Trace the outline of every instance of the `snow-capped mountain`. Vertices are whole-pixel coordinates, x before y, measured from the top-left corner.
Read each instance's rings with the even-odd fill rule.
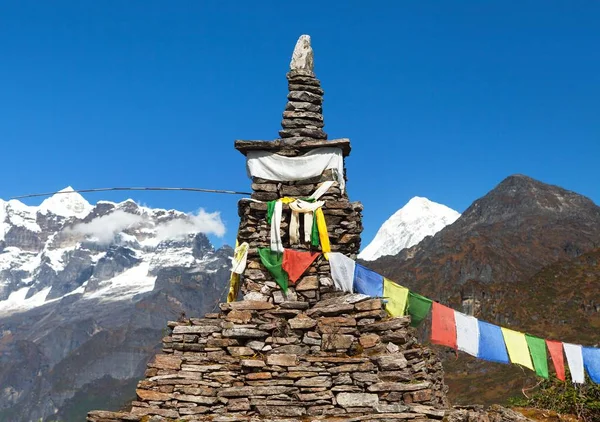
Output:
[[[431,236],[455,221],[460,217],[460,213],[444,205],[429,200],[423,197],[413,197],[407,204],[385,221],[376,234],[373,240],[357,255],[360,259],[371,261],[385,255],[395,255],[403,249],[408,248],[418,243],[427,236]]]
[[[179,211],[147,208],[129,200],[119,203],[101,201],[93,206],[69,187],[36,206],[30,206],[16,200],[0,201],[0,386],[0,420],[20,421],[57,420],[64,421],[85,419],[85,410],[77,404],[92,397],[106,397],[122,387],[124,394],[134,397],[134,381],[143,375],[145,363],[159,345],[166,319],[178,319],[183,311],[193,316],[210,312],[226,293],[232,250],[227,245],[215,251],[205,233],[222,235],[225,229],[218,213],[208,213],[202,210],[195,214],[187,214]]]

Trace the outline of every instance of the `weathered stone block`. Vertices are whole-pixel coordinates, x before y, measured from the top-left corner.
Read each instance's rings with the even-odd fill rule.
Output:
[[[287,321],[292,329],[299,329],[303,330],[312,328],[317,325],[317,321],[311,318],[304,314],[299,314],[298,316]]]
[[[307,316],[333,316],[351,312],[354,311],[354,304],[338,303],[340,304],[332,304],[327,306],[319,307],[315,307],[307,311]]]
[[[136,393],[138,397],[142,400],[153,401],[165,401],[173,399],[173,395],[169,393],[164,393],[156,391],[150,390],[140,389],[136,389]]]
[[[221,327],[212,325],[197,326],[191,325],[193,326],[186,326],[182,325],[174,327],[173,332],[175,334],[199,334],[203,335],[210,334],[221,331]]]
[[[368,325],[362,328],[362,331],[368,332],[373,331],[399,330],[408,328],[410,324],[410,317],[395,317]]]
[[[318,278],[317,276],[305,276],[300,279],[300,280],[296,285],[296,291],[302,292],[300,291],[314,290],[318,289],[319,285]]]
[[[383,382],[382,382],[368,386],[368,391],[377,392],[385,392],[398,391],[402,392],[419,390],[426,389],[430,387],[430,382],[418,383],[405,383]]]
[[[367,383],[371,383],[369,384],[381,382],[380,381],[379,377],[377,374],[364,372],[355,372],[351,374],[352,379],[358,382]]]
[[[288,416],[293,417],[297,417],[302,416],[306,414],[306,408],[297,406],[256,406],[257,411],[258,409],[259,414],[265,416],[284,417]]]
[[[212,396],[203,396],[193,395],[179,394],[175,394],[173,398],[179,401],[189,402],[193,403],[202,404],[208,404],[208,405],[217,403],[219,401],[218,397]]]
[[[160,354],[155,356],[154,361],[147,366],[160,369],[170,369],[177,370],[181,368],[182,359],[180,357],[171,355],[162,355]]]
[[[355,306],[357,311],[361,311],[381,310],[382,308],[382,303],[381,299],[371,299],[362,302],[356,303]]]
[[[382,370],[396,370],[403,369],[407,367],[408,363],[402,354],[396,354],[394,355],[387,355],[381,356],[376,358],[378,366]]]
[[[248,310],[244,310],[234,309],[227,314],[226,319],[228,321],[236,323],[245,324],[246,324],[251,321],[252,317],[252,312]]]
[[[230,399],[227,404],[227,408],[228,410],[233,412],[244,411],[250,410],[250,401],[246,398],[241,398],[237,399]]]
[[[252,373],[246,374],[246,379],[254,381],[259,380],[267,380],[272,379],[272,374],[269,372],[255,372],[257,373]]]
[[[357,325],[356,319],[352,317],[323,317],[319,319],[319,328],[328,327],[353,327]]]
[[[248,347],[227,347],[227,349],[230,355],[235,356],[251,356],[255,354],[254,350]]]
[[[374,334],[365,334],[360,337],[359,340],[360,345],[364,348],[369,348],[373,347],[379,343],[380,339],[378,335]]]
[[[361,393],[351,393],[343,392],[336,395],[336,400],[339,405],[345,408],[352,407],[373,407],[379,404],[379,398],[377,394]]]
[[[272,354],[267,356],[267,363],[268,365],[289,367],[297,365],[297,355],[293,354]]]
[[[303,378],[295,382],[294,385],[297,387],[323,387],[327,388],[332,386],[332,381],[330,377],[326,376],[315,376],[308,378]]]
[[[270,334],[267,332],[251,328],[232,328],[230,329],[223,329],[222,333],[224,337],[243,338],[265,338]]]
[[[242,367],[253,368],[261,368],[267,365],[265,363],[263,360],[253,359],[244,359],[240,362]]]

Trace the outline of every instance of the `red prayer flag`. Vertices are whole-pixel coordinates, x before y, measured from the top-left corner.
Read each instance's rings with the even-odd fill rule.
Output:
[[[296,282],[320,254],[319,252],[315,252],[297,251],[288,249],[284,249],[283,256],[282,267],[288,274],[289,281],[292,283]]]
[[[553,363],[555,368],[557,378],[565,382],[565,372],[563,352],[563,347],[562,342],[556,341],[546,340],[546,344],[550,354]]]
[[[457,338],[455,318],[454,310],[433,301],[432,308],[432,319],[431,342],[437,344],[446,346],[457,349]]]

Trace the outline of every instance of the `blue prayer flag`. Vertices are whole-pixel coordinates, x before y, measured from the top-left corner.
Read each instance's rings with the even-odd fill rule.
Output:
[[[383,297],[383,277],[375,272],[357,263],[356,262],[354,277],[354,288],[355,292],[367,295],[373,297]]]
[[[582,351],[584,366],[587,372],[591,379],[595,383],[600,383],[600,348],[583,347]]]
[[[509,360],[501,328],[498,326],[481,321],[478,321],[479,329],[479,348],[477,357],[489,361],[508,364]]]

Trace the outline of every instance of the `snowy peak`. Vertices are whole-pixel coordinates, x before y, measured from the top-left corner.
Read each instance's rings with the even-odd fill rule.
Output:
[[[0,316],[37,307],[73,294],[82,294],[81,300],[98,297],[100,291],[104,300],[129,300],[132,296],[153,290],[155,279],[161,271],[168,268],[210,274],[230,264],[211,245],[205,234],[224,235],[225,227],[218,212],[209,213],[201,209],[194,213],[143,207],[131,200],[116,203],[101,201],[93,206],[69,186],[44,201],[38,206],[29,206],[17,200],[0,201]],[[125,295],[125,286],[130,290]]]
[[[59,216],[66,217],[72,217],[83,218],[88,215],[93,208],[79,193],[75,192],[73,188],[69,186],[43,201],[39,207],[38,211],[43,214],[52,213]]]
[[[418,243],[427,236],[431,236],[455,221],[460,217],[460,213],[444,205],[429,200],[423,197],[413,197],[407,204],[395,213],[381,226],[373,240],[359,254],[358,258],[370,261],[386,255],[395,255],[403,249],[408,248]]]

